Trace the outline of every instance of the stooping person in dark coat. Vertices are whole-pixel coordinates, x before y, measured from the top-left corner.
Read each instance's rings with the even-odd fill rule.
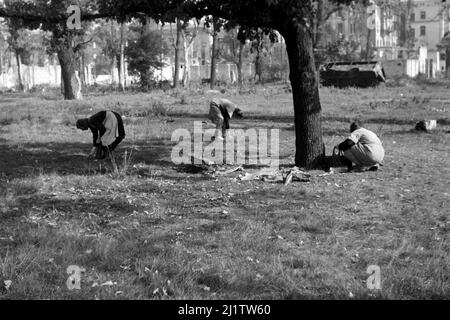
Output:
[[[93,136],[93,147],[89,156],[98,159],[104,159],[107,155],[115,150],[118,145],[125,137],[125,131],[122,117],[117,113],[113,111],[101,111],[88,118],[77,120],[76,125],[77,128],[84,131],[90,129]]]

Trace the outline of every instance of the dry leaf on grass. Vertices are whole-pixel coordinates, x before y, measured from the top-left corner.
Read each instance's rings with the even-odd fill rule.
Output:
[[[92,287],[103,286],[112,286],[117,285],[117,282],[114,282],[110,280],[110,281],[105,282],[99,285],[97,282],[94,282],[92,285]]]
[[[12,282],[11,280],[5,280],[4,282],[4,286],[6,290],[9,290],[11,288]]]

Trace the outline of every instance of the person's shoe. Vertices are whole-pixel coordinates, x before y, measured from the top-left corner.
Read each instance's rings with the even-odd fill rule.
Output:
[[[373,166],[367,170],[370,171],[375,172],[379,170],[379,166],[378,165],[374,165],[376,166]]]

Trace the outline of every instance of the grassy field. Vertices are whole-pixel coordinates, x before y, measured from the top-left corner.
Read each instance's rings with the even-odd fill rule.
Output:
[[[423,299],[450,298],[449,183],[450,91],[448,85],[413,85],[359,90],[321,89],[324,138],[329,155],[333,146],[345,137],[351,120],[359,118],[382,138],[386,151],[385,163],[380,172],[344,173],[323,176],[323,172],[313,170],[311,182],[294,182],[288,185],[258,181],[240,181],[239,172],[216,178],[171,162],[172,132],[178,128],[193,129],[193,122],[205,120],[211,95],[205,89],[137,94],[88,95],[83,101],[67,102],[52,94],[0,94],[0,299],[379,299]],[[293,109],[290,88],[283,84],[254,88],[241,93],[229,90],[222,95],[238,103],[247,115],[246,119],[232,123],[233,128],[279,128],[282,166],[292,166],[294,157]],[[75,118],[88,116],[102,109],[114,109],[124,114],[127,136],[117,153],[119,172],[115,172],[110,161],[96,162],[87,160],[91,139],[90,133],[74,129]],[[69,290],[66,284],[70,264],[84,268],[80,290]],[[369,290],[366,285],[367,267],[376,264],[381,268],[381,290]],[[432,133],[420,133],[412,130],[416,121],[424,119],[439,119],[438,130]],[[123,165],[125,150],[131,158],[129,164]]]

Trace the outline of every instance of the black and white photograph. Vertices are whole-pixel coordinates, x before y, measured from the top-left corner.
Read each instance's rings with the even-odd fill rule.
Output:
[[[137,300],[163,304],[167,314],[187,319],[251,317],[272,318],[283,310],[279,302],[314,300],[450,300],[450,1],[439,0],[0,0],[0,300],[106,300],[110,301]]]

